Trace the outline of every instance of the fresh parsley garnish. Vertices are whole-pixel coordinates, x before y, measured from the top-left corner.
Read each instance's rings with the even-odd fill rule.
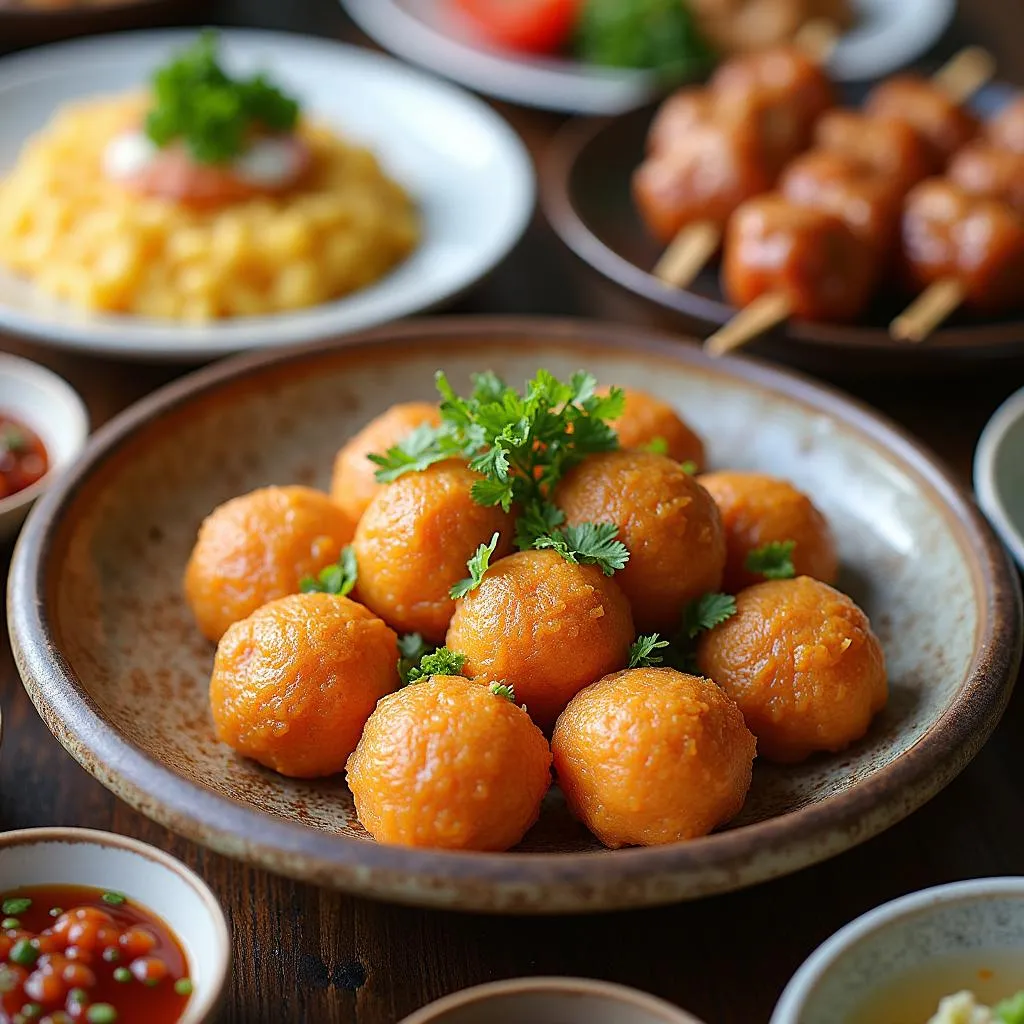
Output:
[[[656,436],[642,446],[642,450],[652,453],[657,454],[667,455],[668,451],[668,442],[663,436]]]
[[[495,682],[490,684],[490,690],[494,695],[505,698],[512,703],[516,703],[516,698],[513,684]]]
[[[399,653],[398,668],[399,675],[403,685],[408,683],[410,672],[418,666],[423,656],[436,649],[425,642],[422,636],[418,633],[411,633],[398,637],[398,644]]]
[[[311,593],[315,592],[346,596],[353,590],[357,580],[358,570],[354,548],[350,545],[343,549],[338,561],[322,569],[316,578],[309,576],[303,578],[300,582],[300,593]]]
[[[449,593],[451,598],[456,599],[462,598],[480,585],[489,566],[490,560],[497,546],[500,534],[495,531],[489,543],[480,545],[475,553],[468,561],[467,566],[470,576],[451,587]]]
[[[737,610],[735,598],[731,595],[720,593],[709,593],[690,603],[684,610],[680,635],[690,641],[696,639],[701,633],[711,630],[735,615]]]
[[[670,645],[668,640],[661,639],[660,635],[656,633],[646,636],[639,636],[630,647],[628,668],[643,668],[652,667],[660,664],[664,661],[664,657],[653,653],[659,649],[668,648]]]
[[[412,668],[408,673],[406,682],[410,684],[418,682],[435,675],[457,675],[461,673],[466,660],[465,656],[451,651],[445,647],[440,647],[430,653],[423,655],[418,665]]]
[[[550,547],[570,562],[599,565],[608,576],[626,564],[629,550],[617,539],[617,527],[609,522],[561,528],[565,516],[549,501],[552,490],[567,470],[590,454],[617,449],[619,440],[610,423],[622,415],[626,398],[619,387],[598,395],[596,378],[580,370],[564,383],[542,368],[529,380],[521,394],[492,372],[474,375],[470,397],[459,397],[442,371],[435,374],[440,400],[440,426],[424,425],[385,453],[369,455],[377,466],[376,479],[382,484],[450,458],[464,459],[481,478],[472,486],[472,499],[480,505],[517,509],[516,544],[522,550]],[[452,597],[461,596],[480,582],[470,566],[470,578],[453,588]]]
[[[994,1019],[1001,1024],[1024,1024],[1024,990],[996,1005],[993,1009]]]
[[[162,148],[180,139],[197,162],[207,164],[226,163],[243,153],[250,142],[253,131],[290,132],[298,122],[299,104],[260,74],[245,78],[232,78],[220,64],[217,51],[218,35],[212,30],[204,30],[196,41],[154,74],[152,86],[154,104],[146,117],[145,130],[150,140]]]
[[[617,540],[618,528],[614,523],[585,523],[575,526],[566,526],[534,539],[534,549],[554,549],[563,559],[574,564],[593,564],[598,566],[605,575],[611,576],[616,571],[624,568],[629,559],[629,551],[621,541]]]
[[[686,460],[679,464],[684,473],[691,476],[697,474],[698,470],[697,464],[691,460]]]
[[[767,579],[774,580],[793,578],[796,574],[793,558],[796,542],[791,540],[785,541],[770,541],[748,553],[744,563],[746,569],[750,572],[762,575]]]

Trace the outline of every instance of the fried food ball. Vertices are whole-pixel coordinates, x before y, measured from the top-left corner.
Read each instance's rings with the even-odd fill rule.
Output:
[[[521,708],[480,682],[453,676],[434,676],[381,699],[347,765],[348,780],[360,822],[377,841],[409,846],[501,852],[517,844],[538,818],[543,797],[550,786],[551,751],[545,737]]]
[[[345,597],[320,593],[295,594],[269,603],[228,629],[218,645],[210,687],[210,702],[217,738],[242,754],[287,776],[309,778],[329,775],[342,771],[379,699],[399,687],[397,636],[384,622],[361,605]]]
[[[551,740],[557,777],[571,811],[607,846],[657,845],[701,837],[734,817],[742,807],[751,784],[756,742],[734,701],[709,680],[666,668],[637,668],[610,674],[577,694],[560,717]]]
[[[382,487],[375,479],[376,465],[369,460],[368,455],[384,453],[423,425],[437,426],[440,422],[440,414],[437,405],[424,402],[412,402],[394,405],[366,425],[338,451],[335,461],[330,493],[333,500],[347,513],[354,523],[359,520],[371,500]]]
[[[697,480],[713,497],[721,513],[726,535],[726,567],[722,586],[728,592],[733,593],[764,580],[764,575],[746,569],[745,563],[750,553],[770,542],[795,541],[792,558],[796,574],[810,576],[831,584],[838,576],[838,556],[832,534],[825,518],[808,497],[786,481],[762,473],[726,471],[702,475]]]
[[[498,508],[479,505],[471,498],[471,487],[481,477],[458,460],[446,460],[423,471],[406,474],[381,490],[371,501],[357,527],[353,543],[359,569],[357,597],[399,632],[418,632],[430,641],[442,641],[456,604],[449,596],[449,588],[467,576],[467,562],[481,543],[488,543],[496,531],[500,536],[491,564],[513,550],[514,517]]]
[[[301,578],[314,575],[338,559],[343,547],[353,538],[353,522],[325,494],[304,486],[266,487],[235,498],[218,507],[204,520],[187,566],[184,581],[185,594],[202,633],[214,642],[218,641],[230,625],[246,617],[267,602],[298,592]]]
[[[610,423],[618,434],[621,447],[625,449],[649,447],[652,443],[664,442],[666,455],[680,463],[693,462],[699,471],[705,467],[705,451],[703,441],[685,422],[669,404],[644,391],[627,388],[625,392],[625,408],[622,416]]]
[[[768,581],[743,590],[736,596],[737,614],[700,638],[697,654],[700,671],[715,680],[738,704],[764,758],[783,763],[797,763],[817,751],[838,751],[864,736],[872,719],[886,704],[888,689],[884,654],[864,612],[848,597],[816,579],[804,576],[789,580]]]
[[[551,550],[530,550],[506,557],[488,571],[480,585],[459,602],[447,633],[446,647],[465,656],[465,673],[488,681],[512,683],[518,701],[525,704],[533,720],[543,728],[550,728],[571,698],[585,686],[626,664],[635,634],[629,603],[616,582],[594,566],[571,564]]]
[[[630,602],[637,630],[671,631],[679,625],[683,610],[689,602],[721,587],[726,554],[725,537],[720,514],[714,500],[677,462],[665,456],[643,451],[614,451],[591,456],[565,474],[555,490],[554,500],[571,526],[587,522],[613,522],[619,526],[619,537],[630,551],[629,564],[614,577]]]

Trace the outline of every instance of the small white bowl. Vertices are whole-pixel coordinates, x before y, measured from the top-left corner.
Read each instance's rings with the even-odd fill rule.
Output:
[[[89,432],[89,419],[85,406],[76,392],[57,374],[31,361],[12,355],[0,353],[0,413],[9,414],[33,430],[40,438],[46,448],[49,460],[49,471],[33,485],[0,500],[0,541],[8,539],[18,531],[34,501],[42,494],[56,474],[75,460],[83,448]]]
[[[580,978],[540,977],[517,979],[486,984],[459,991],[426,1006],[403,1020],[400,1024],[539,1024],[702,1024],[696,1018],[677,1007],[640,991],[620,985]]]
[[[218,902],[204,882],[188,868],[164,852],[136,840],[108,832],[62,827],[18,830],[0,834],[0,892],[32,885],[69,884],[114,889],[158,915],[177,936],[186,954],[193,993],[178,1024],[208,1024],[214,1020],[225,993],[231,960],[231,943],[227,923]]]
[[[1024,961],[1024,877],[996,877],[942,885],[905,896],[872,910],[837,932],[811,955],[788,984],[773,1014],[770,1024],[837,1024],[904,977],[937,962],[950,959],[994,956],[1010,953]],[[935,1001],[957,989],[957,980],[948,978],[949,990],[936,995]]]
[[[1019,565],[1024,569],[1024,387],[1007,399],[994,414],[985,428],[977,446],[974,463],[974,486],[980,505]]]

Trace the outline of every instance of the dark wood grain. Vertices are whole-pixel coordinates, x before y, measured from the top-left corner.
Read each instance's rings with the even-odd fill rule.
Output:
[[[1024,767],[1019,740],[1024,724],[1024,692],[1019,693],[993,739],[969,769],[939,797],[907,821],[854,851],[792,877],[737,894],[661,910],[586,918],[512,919],[425,912],[344,897],[267,875],[205,852],[130,811],[81,770],[49,734],[26,699],[5,641],[0,647],[0,692],[4,715],[4,740],[0,765],[0,828],[71,824],[109,829],[142,838],[180,857],[207,878],[229,912],[235,938],[235,967],[227,1019],[232,1024],[389,1024],[441,994],[484,981],[533,974],[574,974],[629,983],[680,1003],[712,1024],[765,1024],[786,980],[816,945],[849,919],[885,900],[931,884],[983,875],[1024,873]],[[463,311],[590,315],[637,323],[652,322],[652,311],[581,270],[538,219],[513,257],[457,308]],[[991,378],[970,381],[858,380],[854,393],[880,408],[931,445],[967,483],[974,444],[987,416],[1021,382],[995,370]],[[57,368],[84,393],[96,426],[139,396],[182,372],[181,368],[139,367],[65,355],[4,339],[1,347],[26,353]],[[1024,77],[1024,9],[1017,0],[970,0],[956,32],[939,47],[945,53],[968,37],[994,49],[1006,77]],[[360,40],[332,0],[238,2],[211,5],[213,21],[290,29]],[[561,121],[554,116],[499,105],[537,154]]]

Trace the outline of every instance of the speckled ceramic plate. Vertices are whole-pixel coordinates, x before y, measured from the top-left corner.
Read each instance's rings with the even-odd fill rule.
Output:
[[[279,872],[365,894],[415,903],[510,912],[579,911],[662,903],[740,887],[817,862],[869,837],[910,813],[952,779],[981,747],[1005,707],[1019,663],[1022,630],[1019,585],[1002,548],[971,502],[927,453],[872,413],[815,384],[750,361],[712,361],[677,338],[593,323],[461,318],[415,322],[305,349],[248,357],[205,370],[150,397],[98,432],[82,461],[36,506],[18,544],[9,588],[9,618],[15,654],[29,693],[55,735],[88,770],[132,805],[196,841]],[[706,436],[713,465],[772,469],[810,492],[836,526],[845,572],[841,583],[866,607],[887,650],[893,699],[866,739],[841,756],[823,757],[792,769],[759,765],[745,811],[725,832],[681,845],[607,852],[568,815],[557,788],[520,849],[498,856],[377,846],[359,829],[342,779],[310,783],[283,779],[238,758],[214,740],[205,698],[213,651],[195,629],[181,595],[181,574],[200,520],[216,503],[270,481],[326,484],[333,453],[357,427],[395,401],[431,397],[433,371],[441,366],[460,384],[483,367],[520,380],[541,365],[561,375],[586,366],[604,381],[646,388],[675,402]]]

